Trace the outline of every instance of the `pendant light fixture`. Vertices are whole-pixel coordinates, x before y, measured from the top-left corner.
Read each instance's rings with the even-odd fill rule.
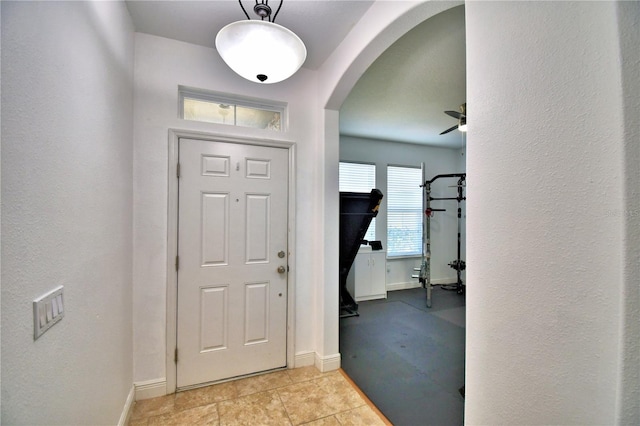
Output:
[[[272,18],[272,10],[267,0],[256,0],[253,10],[262,19],[258,20],[251,20],[240,0],[240,6],[248,19],[229,24],[220,30],[216,37],[215,43],[217,51],[228,66],[235,72],[244,78],[253,82],[269,84],[279,82],[288,78],[296,72],[305,61],[307,53],[305,45],[299,37],[290,30],[274,22],[277,15],[282,5],[282,0]]]

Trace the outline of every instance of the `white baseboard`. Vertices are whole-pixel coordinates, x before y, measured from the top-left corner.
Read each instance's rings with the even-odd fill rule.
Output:
[[[422,285],[418,282],[402,282],[404,283],[399,283],[387,284],[386,288],[388,292],[389,291],[393,291],[409,289],[421,287]]]
[[[166,378],[160,378],[162,379],[148,380],[150,381],[138,382],[134,383],[135,391],[135,399],[136,401],[167,395],[167,385]]]
[[[409,289],[422,287],[422,284],[416,280],[417,281],[397,283],[387,284],[387,291],[392,291]],[[448,284],[454,283],[457,281],[457,277],[448,278],[432,279],[431,283],[435,285]]]
[[[340,368],[340,354],[323,357],[314,352],[302,352],[294,355],[294,364],[293,368],[315,365],[321,372],[328,372]],[[167,384],[165,378],[134,383],[132,390],[135,394],[135,401],[158,397],[166,395],[166,388]],[[133,401],[133,393],[131,396]]]
[[[339,353],[337,354],[326,356],[323,357],[316,353],[315,356],[315,365],[317,369],[321,372],[326,372],[336,370],[340,368],[341,364],[341,356]]]
[[[135,386],[132,385],[121,414],[120,418],[118,422],[118,426],[125,426],[128,424],[132,411],[135,400]]]
[[[311,351],[307,352],[303,352],[295,354],[294,359],[294,364],[291,368],[298,368],[302,367],[315,365],[315,352]]]

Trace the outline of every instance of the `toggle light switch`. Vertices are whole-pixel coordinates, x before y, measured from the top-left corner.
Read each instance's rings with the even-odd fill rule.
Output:
[[[52,321],[53,319],[53,311],[51,302],[50,300],[45,302],[46,310],[46,315],[47,323]]]
[[[62,293],[59,293],[56,298],[57,300],[59,313],[61,314],[64,312],[63,305]]]
[[[39,324],[40,327],[45,327],[47,323],[46,318],[46,308],[43,303],[42,305],[38,306],[39,316],[40,323]]]
[[[52,304],[53,318],[57,317],[59,313],[58,309],[57,298],[58,297],[54,297],[51,301]]]

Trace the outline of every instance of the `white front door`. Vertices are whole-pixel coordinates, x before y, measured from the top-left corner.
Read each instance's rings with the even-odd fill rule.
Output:
[[[287,296],[288,150],[280,148],[180,138],[179,144],[179,161],[180,165],[179,190],[178,248],[177,387],[186,387],[286,366]]]

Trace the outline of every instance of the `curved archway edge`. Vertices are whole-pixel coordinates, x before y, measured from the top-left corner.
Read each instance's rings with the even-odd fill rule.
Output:
[[[320,97],[326,109],[333,110],[338,110],[358,80],[373,62],[388,48],[396,41],[417,25],[434,16],[446,10],[462,5],[465,1],[438,2],[424,1],[376,1],[340,45],[323,65],[320,70],[321,88],[326,91]]]

